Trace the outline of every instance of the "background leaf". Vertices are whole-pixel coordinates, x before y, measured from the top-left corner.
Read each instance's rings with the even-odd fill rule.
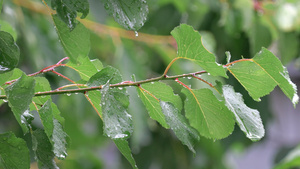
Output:
[[[124,1],[116,0],[103,0],[104,6],[109,15],[114,17],[115,21],[117,22],[125,28],[131,30],[139,30],[144,24],[145,23],[148,12],[148,6],[145,0],[128,0]]]
[[[30,126],[31,120],[33,120],[33,116],[29,113],[29,106],[31,102],[34,95],[34,91],[35,81],[32,77],[29,77],[24,74],[18,80],[11,85],[5,88],[5,92],[7,95],[7,99],[16,119],[22,128],[24,133],[27,133]]]
[[[186,99],[184,103],[186,117],[189,119],[191,126],[198,130],[199,134],[203,136],[214,139],[221,139],[226,137],[231,134],[234,128],[234,122],[232,113],[228,109],[225,105],[224,102],[220,102],[213,94],[211,90],[207,89],[192,90],[184,89],[181,91],[186,95]]]
[[[264,48],[260,52],[256,54],[254,58],[249,61],[244,61],[238,62],[232,65],[227,68],[230,72],[243,86],[249,93],[254,100],[259,101],[260,97],[264,96],[268,94],[273,90],[276,85],[278,85],[284,93],[292,102],[294,106],[299,102],[299,97],[297,94],[297,89],[295,84],[291,81],[287,71],[285,67],[281,63],[278,58],[271,53],[271,52]]]
[[[286,157],[284,157],[282,161],[273,168],[276,169],[287,169],[296,168],[300,166],[300,146],[297,147],[288,153]]]
[[[42,129],[38,129],[34,131],[33,130],[32,138],[33,150],[35,154],[36,160],[37,158],[38,167],[41,168],[45,168],[58,169],[58,167],[55,162],[54,160],[55,156],[53,152],[52,151],[52,146],[47,136],[43,130]]]
[[[169,125],[174,132],[175,134],[181,142],[187,146],[193,153],[197,153],[196,152],[193,147],[196,141],[199,141],[200,139],[198,132],[193,128],[189,125],[185,118],[180,112],[173,104],[168,102],[160,101],[160,103],[162,110],[163,114],[165,115],[167,124]]]
[[[18,168],[19,169],[29,169],[30,167],[30,158],[29,151],[27,147],[26,143],[23,139],[19,138],[18,138],[11,132],[8,133],[0,134],[0,161],[4,166],[5,168],[10,169]]]
[[[178,95],[174,95],[173,89],[169,86],[163,83],[159,82],[155,82],[153,83],[143,84],[141,85],[142,88],[139,87],[138,89],[138,93],[140,98],[147,109],[151,118],[159,122],[163,127],[168,128],[169,128],[169,126],[166,122],[165,117],[162,111],[161,110],[161,106],[158,100],[157,101],[154,97],[163,101],[166,101],[171,102],[180,112],[182,109],[182,102],[179,96]],[[143,89],[141,88],[145,89],[147,91],[141,90]],[[150,92],[153,96],[149,95]],[[148,91],[149,93],[145,92]]]
[[[133,169],[137,169],[138,168],[134,159],[131,153],[131,151],[127,141],[123,139],[115,139],[113,140],[119,150],[123,155],[129,162],[132,165]]]
[[[76,27],[77,21],[76,23],[77,12],[83,13],[82,14],[81,19],[85,18],[88,15],[89,11],[89,4],[88,0],[73,0],[69,1],[59,0],[51,0],[51,5],[56,11],[58,15],[63,22],[68,25],[68,27],[72,30]]]
[[[52,15],[52,16],[57,33],[62,46],[63,46],[65,52],[72,62],[78,63],[77,62],[78,57],[83,57],[87,56],[90,50],[90,35],[88,30],[79,22],[76,27],[76,28],[71,31],[68,28],[66,24],[59,19],[57,15]]]
[[[239,93],[235,93],[235,92],[232,86],[226,85],[224,86],[223,87],[223,96],[224,96],[227,108],[233,112],[235,116],[235,119],[241,130],[245,133],[247,137],[253,141],[257,141],[261,139],[264,136],[265,132],[260,115],[258,111],[250,108],[245,104],[241,94]]]
[[[181,25],[173,29],[171,33],[176,40],[178,47],[178,52],[177,57],[184,58],[192,61],[196,63],[212,75],[216,76],[220,76],[227,77],[225,71],[222,66],[216,63],[216,59],[215,55],[210,52],[203,46],[202,42],[201,35],[190,26],[185,24],[181,24]]]
[[[9,71],[13,69],[18,65],[20,53],[19,48],[15,42],[11,34],[8,33],[3,31],[0,31],[0,74],[4,72]]]

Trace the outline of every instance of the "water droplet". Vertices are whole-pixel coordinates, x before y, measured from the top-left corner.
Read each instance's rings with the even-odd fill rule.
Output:
[[[3,102],[8,102],[8,100],[4,99],[3,98]]]
[[[75,93],[76,96],[78,93]]]
[[[118,87],[119,91],[120,90],[124,89],[122,87]]]
[[[209,72],[207,75],[211,75]]]
[[[67,96],[71,96],[71,93],[67,93]]]
[[[133,31],[135,32],[135,37],[138,37],[139,36],[137,31]]]
[[[217,140],[215,139],[212,141],[215,142]]]
[[[154,82],[151,82],[151,84],[154,84]]]
[[[191,79],[193,78],[189,76],[189,77],[186,78]]]

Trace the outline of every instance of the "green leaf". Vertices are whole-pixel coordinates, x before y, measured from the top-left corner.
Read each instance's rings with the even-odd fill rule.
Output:
[[[78,58],[87,56],[90,50],[90,35],[88,30],[79,22],[74,30],[70,31],[65,23],[60,20],[57,15],[52,15],[52,16],[58,36],[61,43],[63,47],[65,52],[72,62],[78,63],[77,62]]]
[[[274,167],[274,169],[290,169],[295,168],[295,169],[299,167],[300,165],[300,146],[297,147],[290,152],[288,154],[281,162]]]
[[[19,48],[15,42],[11,34],[8,33],[3,31],[0,31],[0,74],[11,70],[13,69],[18,65],[20,53]]]
[[[129,30],[139,30],[144,24],[145,23],[148,12],[148,6],[145,0],[128,0],[124,1],[116,0],[103,0],[104,6],[109,15],[114,17],[115,21],[117,22],[125,28]]]
[[[29,106],[32,101],[34,94],[35,80],[31,77],[29,77],[24,74],[18,80],[11,85],[5,88],[5,91],[8,99],[9,105],[11,108],[13,112],[16,119],[25,133],[27,133],[29,128],[30,128],[30,124],[33,119],[33,117],[29,112]]]
[[[77,63],[72,62],[68,62],[67,65],[73,69],[78,72],[82,80],[87,81],[95,74],[103,68],[103,66],[102,64],[98,59],[94,60],[90,60],[88,56],[84,57],[79,57],[77,61]]]
[[[231,110],[234,113],[235,119],[241,130],[245,133],[247,137],[253,141],[257,141],[261,139],[264,136],[265,132],[260,115],[258,111],[250,108],[245,104],[241,94],[239,93],[235,93],[235,92],[232,86],[227,85],[223,86],[223,95],[225,99],[226,105],[230,111]]]
[[[8,72],[7,72],[0,74],[0,85],[1,87],[4,83],[5,85],[5,81],[6,83],[8,79],[12,76],[13,72],[14,71],[10,71]]]
[[[189,125],[185,118],[180,112],[172,103],[168,102],[160,101],[160,103],[162,110],[163,113],[166,118],[166,121],[180,141],[184,144],[194,153],[196,153],[193,147],[196,141],[199,141],[200,139],[198,132],[193,128]]]
[[[51,89],[49,82],[46,78],[42,77],[34,77],[35,81],[35,93],[41,92],[50,91]],[[45,96],[41,96],[35,97],[31,100],[34,102],[39,105],[43,105],[47,100],[51,99],[51,96],[49,95]],[[31,105],[31,110],[36,110],[36,108],[35,107]]]
[[[17,38],[17,35],[16,30],[10,25],[11,24],[5,21],[1,20],[0,21],[0,30],[3,31],[4,31],[10,34],[10,36],[11,34],[14,40],[18,39]]]
[[[270,93],[274,88],[274,87],[278,85],[284,93],[292,102],[294,106],[299,102],[299,97],[297,94],[297,89],[295,84],[291,81],[287,71],[285,67],[281,63],[278,58],[271,53],[271,52],[264,48],[260,52],[256,54],[254,58],[249,60],[241,60],[235,63],[227,68],[230,72],[243,86],[247,90],[249,94],[254,100],[259,101],[261,97],[266,95]]]
[[[211,90],[207,89],[191,90],[193,89],[183,89],[183,93],[186,95],[185,106],[185,114],[189,121],[192,127],[198,130],[199,134],[203,136],[214,139],[221,139],[226,137],[231,134],[234,128],[234,124],[235,124],[232,113],[229,111],[224,102],[220,102],[213,94]]]
[[[138,89],[138,94],[149,113],[150,117],[155,120],[159,122],[163,127],[168,128],[169,128],[169,126],[166,122],[165,117],[161,109],[161,107],[158,99],[162,100],[163,101],[170,102],[175,105],[178,110],[181,111],[182,109],[182,102],[179,96],[178,95],[174,95],[173,90],[171,87],[163,83],[159,82],[153,82],[155,83],[142,84]]]
[[[196,63],[212,75],[216,76],[220,76],[227,77],[226,73],[223,67],[217,63],[216,64],[216,59],[215,55],[210,52],[203,46],[201,36],[199,32],[195,31],[192,27],[185,24],[181,24],[181,25],[175,28],[171,33],[172,35],[176,40],[178,47],[178,52],[177,57],[187,59],[192,61]]]
[[[33,152],[34,150],[36,161],[37,159],[38,167],[41,168],[58,169],[58,168],[54,160],[55,157],[53,152],[52,151],[52,146],[45,133],[42,129],[38,129],[33,132],[32,136]]]
[[[104,127],[104,133],[109,137],[113,139],[124,138],[128,138],[131,134],[133,130],[132,122],[132,118],[131,116],[127,111],[127,109],[129,105],[129,98],[127,94],[125,89],[119,90],[121,89],[115,88],[111,88],[110,89],[109,84],[105,84],[101,91],[101,104],[103,117]]]
[[[119,150],[123,155],[129,162],[132,165],[133,169],[137,169],[138,168],[134,159],[131,153],[131,151],[127,141],[123,139],[115,139],[113,140],[115,144]]]
[[[67,153],[66,154],[67,145],[67,141],[68,137],[64,130],[62,125],[63,123],[63,118],[59,115],[59,111],[54,103],[51,103],[51,100],[48,100],[39,111],[38,110],[43,125],[45,130],[45,132],[53,146],[53,151],[56,157],[63,159],[66,157]]]
[[[29,169],[30,167],[30,158],[29,151],[27,147],[26,143],[23,139],[19,138],[18,138],[11,132],[8,133],[0,134],[0,161],[4,166],[7,169]]]
[[[63,22],[72,30],[76,27],[77,23],[76,21],[77,13],[78,12],[82,13],[81,19],[85,18],[88,15],[89,11],[89,4],[88,0],[70,0],[66,1],[62,0],[51,0],[51,5],[53,9],[55,9],[58,15]]]

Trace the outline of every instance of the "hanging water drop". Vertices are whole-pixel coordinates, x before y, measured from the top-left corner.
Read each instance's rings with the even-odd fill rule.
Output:
[[[154,82],[151,82],[151,84],[154,84]]]
[[[124,89],[122,87],[118,87],[119,91],[120,90]]]
[[[67,96],[71,96],[71,93],[67,93]]]
[[[3,102],[8,102],[8,100],[4,99],[3,98]]]
[[[136,31],[134,31],[135,35],[135,37],[138,37],[138,32]]]
[[[193,78],[189,76],[189,77],[186,78],[191,79]]]

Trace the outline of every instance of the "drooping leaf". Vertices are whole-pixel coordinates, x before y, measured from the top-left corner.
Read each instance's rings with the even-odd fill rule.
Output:
[[[53,151],[56,157],[63,159],[65,158],[67,154],[66,151],[68,143],[67,142],[68,137],[64,130],[62,125],[64,119],[58,114],[60,114],[58,109],[54,103],[51,103],[51,100],[48,100],[39,111],[38,110],[43,125],[45,130],[45,132],[53,147]]]
[[[184,103],[186,117],[189,119],[191,126],[198,130],[199,134],[203,136],[214,139],[221,139],[226,137],[231,134],[234,128],[234,124],[235,124],[232,113],[228,109],[225,105],[225,103],[220,101],[213,95],[212,91],[208,89],[204,89],[194,90],[183,89],[182,91],[186,96],[185,105]]]
[[[295,168],[295,169],[299,167],[300,165],[300,146],[297,147],[288,153],[288,155],[281,161],[280,162],[280,163],[275,166],[274,169],[290,169]]]
[[[138,89],[138,94],[149,113],[150,117],[155,120],[159,122],[163,127],[168,128],[169,128],[169,126],[166,122],[165,116],[161,110],[161,107],[158,99],[163,100],[161,101],[166,101],[170,102],[175,105],[176,109],[177,108],[180,112],[182,108],[182,102],[179,96],[178,95],[174,95],[173,90],[172,88],[164,83],[158,82],[153,82],[155,83],[142,84]]]
[[[17,168],[20,169],[29,169],[30,167],[30,158],[29,151],[27,147],[26,143],[23,139],[19,138],[18,138],[11,132],[8,133],[0,134],[0,163],[2,163],[6,169],[15,169]]]
[[[189,125],[185,118],[180,112],[172,103],[168,102],[160,101],[160,105],[163,113],[166,118],[166,121],[180,141],[184,144],[194,153],[196,153],[193,147],[196,141],[199,141],[200,138],[198,132],[193,128]]]
[[[172,35],[176,40],[178,47],[178,52],[177,57],[184,58],[192,61],[196,63],[212,75],[216,76],[220,76],[227,77],[227,76],[223,67],[217,63],[216,64],[216,59],[215,55],[210,52],[203,46],[202,42],[201,35],[190,26],[185,24],[181,24],[181,25],[175,28],[171,33]]]
[[[125,89],[111,88],[109,87],[109,83],[102,88],[101,93],[101,104],[103,117],[104,127],[104,133],[109,137],[113,139],[124,138],[128,138],[131,134],[133,130],[132,122],[132,118],[131,116],[127,111],[127,109],[129,105],[129,98],[127,94]]]
[[[29,128],[30,128],[30,124],[33,119],[33,117],[29,112],[29,106],[31,102],[34,95],[35,80],[31,77],[29,77],[24,74],[18,80],[9,86],[5,88],[5,93],[6,93],[9,104],[16,119],[25,133],[27,133]]]
[[[3,31],[0,31],[0,74],[11,70],[15,68],[17,65],[19,61],[19,59],[20,53],[19,48],[15,42],[11,34],[8,33]]]
[[[68,28],[66,24],[59,19],[57,15],[52,15],[52,16],[57,33],[65,52],[72,62],[73,62],[77,63],[78,58],[87,56],[90,50],[90,35],[88,30],[80,23],[78,23],[75,29],[71,31]]]
[[[71,67],[78,72],[82,80],[87,81],[89,80],[91,76],[92,76],[103,68],[103,66],[101,62],[97,59],[98,60],[90,60],[88,56],[84,57],[82,57],[78,58],[77,63],[72,62],[68,62],[67,64],[70,68]]]
[[[134,30],[136,31],[141,28],[144,24],[147,18],[148,10],[148,6],[145,0],[128,0],[124,1],[116,0],[103,0],[104,6],[109,15],[114,17],[115,21],[117,22],[125,28],[129,30]]]
[[[266,95],[270,93],[274,88],[274,87],[278,85],[284,93],[292,102],[294,106],[299,102],[299,97],[297,94],[297,89],[295,84],[291,81],[287,71],[285,67],[281,63],[278,58],[271,53],[271,52],[264,48],[260,52],[255,55],[255,57],[249,60],[242,61],[235,63],[227,68],[230,72],[243,86],[254,100],[259,101],[261,97]]]
[[[123,155],[129,162],[132,165],[133,169],[138,169],[138,168],[134,159],[131,153],[131,151],[127,141],[124,139],[115,139],[113,140],[115,144],[119,150]]]
[[[241,130],[245,133],[247,137],[253,141],[257,141],[261,139],[264,136],[265,132],[259,112],[257,110],[249,108],[244,102],[241,94],[239,93],[235,93],[235,92],[232,86],[226,85],[224,86],[223,87],[223,96],[224,96],[227,108],[233,112],[235,116],[235,119]]]
[[[66,0],[68,1],[62,0],[51,0],[51,5],[53,9],[55,9],[58,15],[63,22],[68,25],[69,29],[72,30],[76,27],[77,23],[76,19],[77,15],[77,11],[78,12],[82,13],[81,19],[85,18],[88,15],[89,11],[89,4],[88,0]]]
[[[39,168],[45,168],[58,169],[58,167],[56,164],[54,160],[55,156],[53,152],[52,151],[52,146],[47,136],[43,130],[42,129],[38,129],[33,132],[32,137],[33,150],[35,154],[35,155],[38,165]]]

